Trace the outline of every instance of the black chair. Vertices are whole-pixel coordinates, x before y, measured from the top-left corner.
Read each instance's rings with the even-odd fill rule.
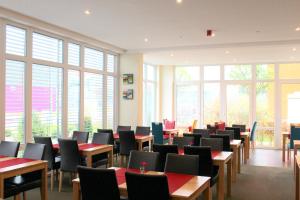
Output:
[[[217,134],[221,135],[220,134],[222,135],[227,134],[225,135],[229,135],[230,139],[230,140],[234,140],[234,131],[232,130],[217,130],[216,133]]]
[[[109,138],[113,136],[111,134],[107,132],[108,133],[94,133],[93,136],[92,140],[92,144],[109,144],[109,143],[111,139]],[[92,157],[92,165],[93,167],[97,167],[99,166],[106,165],[107,167],[108,162],[108,158],[107,153],[102,153],[104,154],[100,154],[94,155]]]
[[[203,137],[207,137],[208,139],[209,135],[209,130],[207,129],[193,129],[193,134],[199,134]]]
[[[138,126],[137,125],[135,133],[141,135],[150,135],[150,127]]]
[[[79,143],[88,143],[89,133],[90,132],[77,131],[73,131],[72,139],[77,141]]]
[[[159,168],[159,153],[157,152],[146,152],[133,150],[133,151],[130,152],[129,160],[128,164],[128,168],[135,169],[140,169],[140,167],[142,163],[143,162],[147,163],[145,166],[145,170],[150,171],[157,171]]]
[[[223,140],[220,138],[202,138],[200,144],[200,146],[207,146],[211,147],[211,150],[214,151],[222,151],[223,149]]]
[[[182,148],[186,145],[193,145],[194,143],[194,138],[192,137],[179,137],[175,136],[173,139],[173,144],[178,145],[179,150],[180,149],[184,149]]]
[[[79,166],[78,167],[78,172],[80,180],[80,189],[81,187],[82,200],[97,200],[101,199],[108,200],[120,200],[120,194],[116,177],[115,170],[111,169],[96,169]]]
[[[18,152],[20,144],[20,142],[3,141],[1,141],[0,146],[0,155],[2,156],[13,157],[17,157]]]
[[[179,173],[184,174],[197,175],[199,172],[199,159],[197,155],[185,155],[171,154],[167,154],[166,162],[165,167],[165,172]]]
[[[120,147],[121,165],[123,165],[123,161],[124,157],[125,157],[127,161],[127,158],[132,150],[137,150],[137,145],[135,139],[134,131],[120,131],[119,134]]]
[[[221,138],[223,142],[223,151],[231,151],[230,144],[230,136],[227,134],[216,134],[209,136],[212,138]]]
[[[61,160],[61,165],[59,177],[59,191],[60,193],[62,188],[63,174],[65,172],[70,172],[71,174],[71,178],[76,172],[77,174],[77,166],[80,165],[85,165],[84,160],[80,157],[80,153],[78,148],[78,144],[77,141],[73,140],[63,139],[58,139],[59,144],[60,148]]]
[[[241,140],[240,131],[241,133],[240,128],[229,127],[225,127],[225,130],[230,130],[234,131],[234,139],[239,140]]]
[[[186,137],[192,137],[194,141],[193,146],[199,146],[200,144],[200,140],[202,136],[201,134],[197,133],[183,133],[183,136]]]
[[[121,131],[130,131],[131,130],[131,126],[122,126],[118,125],[117,129],[117,133],[119,133]]]
[[[56,156],[57,154],[58,153],[54,150],[52,142],[51,137],[37,137],[37,135],[34,139],[35,143],[44,144],[45,144],[45,151],[44,160],[47,160],[48,162],[48,171],[49,169],[51,174],[50,179],[51,191],[53,191],[54,175],[54,170],[56,170],[56,174],[58,174],[58,170],[60,167],[60,161],[61,161],[60,157]]]
[[[166,155],[169,153],[173,153],[178,154],[178,146],[176,145],[167,145],[157,144],[153,144],[153,152],[158,152],[159,154],[159,171],[164,171],[166,159]]]
[[[131,200],[170,200],[168,184],[168,180],[166,175],[151,175],[126,172],[125,174],[127,187],[128,197]]]
[[[232,127],[235,128],[240,128],[240,132],[245,132],[246,130],[246,125],[236,124],[232,124]]]
[[[204,147],[186,146],[185,148],[184,146],[184,151],[185,155],[198,155],[199,157],[199,170],[198,175],[202,176],[206,176],[211,177],[210,184],[211,188],[218,180],[218,174],[219,168],[218,166],[214,166],[213,163],[211,152],[211,148],[209,147]]]
[[[114,146],[113,152],[115,155],[119,154],[120,146],[118,142],[117,144],[115,140],[114,139],[113,134],[113,130],[111,129],[97,129],[97,132],[100,133],[108,133],[112,136],[110,136],[109,144]]]
[[[13,196],[18,194],[12,194],[15,192],[22,193],[23,191],[23,199],[26,199],[26,193],[24,192],[37,188],[41,188],[42,184],[41,177],[41,171],[35,171],[18,176],[6,179],[5,180],[5,196]],[[24,151],[23,158],[31,159],[36,160],[42,160],[44,159],[45,149],[45,145],[43,144],[37,144],[27,143]]]

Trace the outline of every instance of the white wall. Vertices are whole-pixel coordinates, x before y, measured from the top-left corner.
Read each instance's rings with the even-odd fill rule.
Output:
[[[120,88],[119,115],[119,125],[131,125],[133,131],[137,125],[142,125],[143,119],[142,120],[143,98],[143,86],[142,82],[143,78],[143,54],[122,54],[120,57]],[[134,84],[130,85],[123,85],[122,74],[133,74],[134,78]],[[123,99],[123,91],[127,89],[134,89],[133,100],[127,100]]]

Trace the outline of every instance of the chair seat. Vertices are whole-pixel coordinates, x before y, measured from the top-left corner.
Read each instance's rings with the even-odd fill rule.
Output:
[[[102,165],[106,165],[108,162],[107,153],[103,153],[103,154],[94,155],[92,158],[92,165],[94,168]]]
[[[6,198],[17,195],[17,194],[21,193],[21,191],[18,187],[14,185],[8,184],[5,182],[4,187],[4,198]]]
[[[41,187],[41,176],[40,172],[38,173],[32,172],[24,175],[16,176],[5,180],[5,187],[7,191],[6,190],[8,196],[14,193],[15,194],[16,194],[30,190],[40,187]],[[17,192],[17,193],[14,192],[18,191]]]

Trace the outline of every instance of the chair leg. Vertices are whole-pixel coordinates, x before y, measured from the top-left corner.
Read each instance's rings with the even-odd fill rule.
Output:
[[[26,197],[26,192],[23,192],[23,200],[24,200],[28,199]]]
[[[21,196],[22,195],[18,194],[14,196],[14,200],[21,200]]]
[[[63,177],[63,173],[61,170],[59,173],[59,192],[61,192],[62,186]]]
[[[51,180],[50,181],[50,187],[51,193],[53,191],[54,177],[54,170],[51,170],[50,174],[51,172],[50,177]]]
[[[56,170],[56,181],[58,181],[59,177],[58,179],[59,174],[59,170],[57,168]]]
[[[290,149],[288,149],[287,152],[288,156],[287,156],[290,161]]]

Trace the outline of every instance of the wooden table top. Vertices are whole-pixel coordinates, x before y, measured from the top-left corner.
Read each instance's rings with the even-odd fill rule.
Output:
[[[230,145],[238,146],[241,145],[241,140],[231,140],[230,143]]]
[[[290,135],[290,132],[285,132],[287,131],[283,132],[282,133],[283,136],[287,136]]]
[[[0,168],[0,174],[8,173],[8,172],[20,170],[26,170],[26,168],[30,168],[38,165],[46,165],[47,163],[47,161],[39,160],[32,160],[32,161],[24,163],[13,165],[6,167]],[[0,162],[3,162],[14,159],[18,159],[19,158],[11,157],[8,157],[4,158],[0,158]]]
[[[231,158],[233,154],[233,152],[222,151],[212,159],[215,161],[225,161],[225,162]]]
[[[250,136],[250,132],[248,131],[244,132],[241,132],[240,135],[243,136]]]

